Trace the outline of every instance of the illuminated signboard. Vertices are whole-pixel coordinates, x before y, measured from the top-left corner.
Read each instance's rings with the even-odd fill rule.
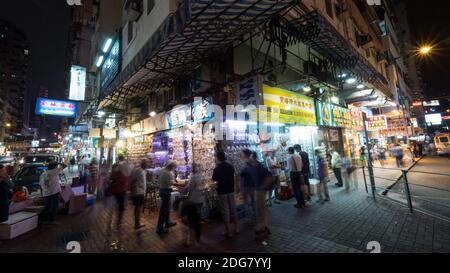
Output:
[[[371,131],[376,131],[380,130],[387,129],[387,117],[384,115],[377,115],[379,116],[374,116],[368,117],[368,130]]]
[[[429,115],[425,115],[425,119],[427,124],[436,125],[441,125],[442,123],[442,115],[440,114],[427,114]]]
[[[425,101],[423,102],[423,106],[427,107],[436,106],[440,106],[440,104],[438,100],[433,100],[431,101]]]
[[[415,107],[419,107],[423,105],[423,102],[413,102],[413,106]]]
[[[316,101],[316,106],[318,121],[318,125],[321,126],[337,127],[344,128],[350,128],[354,125],[352,121],[352,116],[349,110],[346,108],[332,104],[319,101]]]
[[[38,98],[36,105],[36,115],[43,115],[60,116],[73,118],[76,117],[77,109],[77,103],[75,102],[57,100],[42,98]]]
[[[442,120],[450,120],[450,116],[442,116]]]
[[[69,95],[69,100],[80,101],[84,101],[85,99],[86,83],[86,68],[78,66],[73,65],[71,68],[70,90]]]
[[[101,68],[101,89],[103,90],[107,88],[111,83],[120,71],[121,67],[121,63],[120,62],[121,58],[120,53],[121,55],[120,48],[120,39],[116,38],[110,50],[107,55],[103,64]]]
[[[212,105],[206,100],[195,100],[192,104],[184,105],[176,108],[168,113],[167,116],[169,128],[181,127],[188,124],[193,123],[197,123],[209,120],[213,118]]]

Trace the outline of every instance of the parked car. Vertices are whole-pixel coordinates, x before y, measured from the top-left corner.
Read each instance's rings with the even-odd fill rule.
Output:
[[[14,165],[15,163],[15,158],[10,156],[1,156],[0,159],[0,164],[5,165]]]
[[[44,171],[48,169],[48,167],[43,164],[29,164],[25,165],[13,176],[13,180],[14,186],[26,187],[30,189],[37,189],[40,187],[39,184],[39,180],[40,176]]]
[[[28,154],[26,157],[25,155],[24,164],[44,164],[50,161],[55,161],[60,163],[61,161],[60,157],[58,155],[48,154]]]
[[[444,134],[439,134],[435,136],[435,143],[438,156],[439,155],[449,155],[450,153],[450,133],[442,133]]]

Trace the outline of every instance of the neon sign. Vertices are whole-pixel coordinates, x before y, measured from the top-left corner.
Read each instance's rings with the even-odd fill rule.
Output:
[[[75,102],[57,100],[42,98],[38,98],[36,105],[36,115],[44,115],[59,116],[75,118],[77,111],[77,103]]]

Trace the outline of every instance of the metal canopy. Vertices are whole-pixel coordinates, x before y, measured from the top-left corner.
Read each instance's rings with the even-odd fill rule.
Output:
[[[361,80],[368,82],[384,92],[389,92],[387,79],[375,69],[327,20],[315,10],[302,16],[287,23],[284,30],[289,37],[288,43],[292,44],[300,42],[305,43],[320,54],[334,61],[340,67],[348,70]]]
[[[101,95],[101,100],[105,100],[100,106],[109,106],[124,108],[123,104],[129,97],[154,87],[152,82],[167,79],[172,79],[176,76],[184,77],[200,65],[203,60],[216,52],[226,48],[246,34],[264,26],[271,17],[297,1],[293,0],[185,0],[175,13],[168,17],[158,30],[149,40],[130,63],[116,78],[113,82]]]

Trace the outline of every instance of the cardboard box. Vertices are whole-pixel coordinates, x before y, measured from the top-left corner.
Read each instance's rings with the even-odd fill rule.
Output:
[[[27,207],[31,206],[34,204],[34,200],[33,199],[29,199],[22,202],[15,203],[11,203],[9,207],[9,214],[13,214],[19,212],[23,210]]]
[[[43,211],[44,207],[45,206],[30,206],[24,209],[25,212],[30,212],[38,214],[38,215]]]
[[[84,194],[78,194],[74,195],[70,200],[69,205],[68,215],[73,214],[81,212],[85,210],[86,208],[86,206],[87,194],[83,193]]]
[[[14,214],[10,215],[8,221],[0,224],[0,240],[8,240],[13,239],[21,235],[37,228],[38,224],[38,216],[36,213],[28,212],[19,212]]]

